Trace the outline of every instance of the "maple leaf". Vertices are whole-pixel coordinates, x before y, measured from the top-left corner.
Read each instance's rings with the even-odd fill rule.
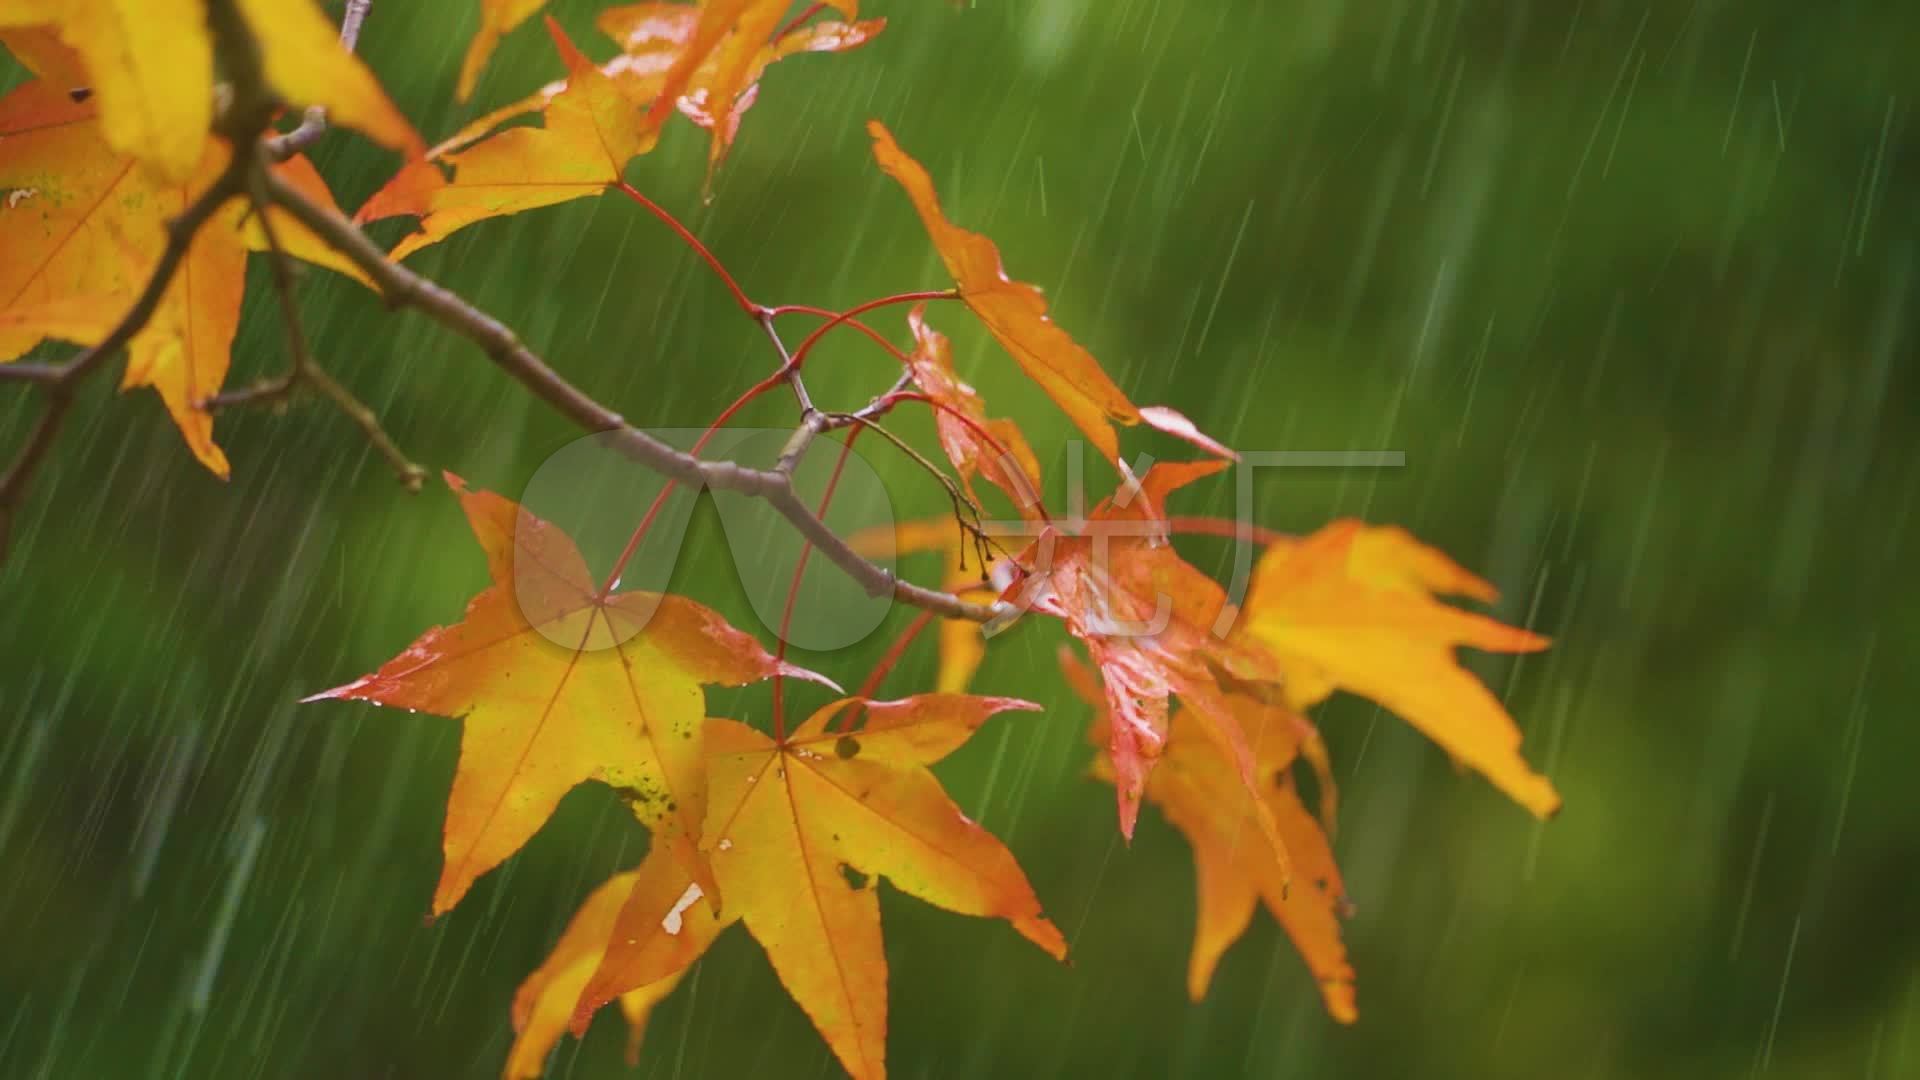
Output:
[[[646,149],[632,116],[636,103],[579,51],[550,15],[546,25],[568,71],[568,86],[547,104],[544,127],[512,127],[465,149],[442,153],[438,159],[454,167],[453,179],[445,180],[434,160],[412,161],[355,216],[362,222],[402,213],[420,216],[419,230],[403,239],[390,256],[398,261],[478,221],[600,194],[618,181],[627,162]]]
[[[1046,300],[1038,288],[1007,276],[997,246],[986,236],[955,226],[946,218],[927,169],[901,149],[884,124],[868,122],[876,161],[907,193],[959,291],[959,295],[1027,375],[1035,381],[1111,463],[1119,460],[1118,442],[1112,424],[1147,424],[1223,457],[1233,458],[1233,452],[1201,433],[1189,419],[1168,407],[1137,407],[1103,370],[1096,359],[1048,317]]]
[[[452,909],[476,878],[511,856],[537,832],[569,789],[591,779],[625,793],[639,816],[713,896],[716,889],[696,848],[707,801],[703,748],[703,685],[741,685],[780,673],[832,683],[820,676],[774,659],[754,640],[702,605],[678,596],[637,591],[601,596],[573,542],[559,529],[497,494],[468,491],[458,477],[447,475],[489,563],[492,584],[471,601],[461,623],[429,630],[378,671],[305,700],[349,699],[457,718],[463,725],[460,758],[449,798],[443,845],[445,863],[432,905],[435,916]]]
[[[1487,602],[1497,598],[1492,586],[1398,528],[1371,528],[1351,519],[1334,522],[1306,538],[1272,544],[1256,565],[1235,637],[1278,658],[1296,707],[1304,707],[1340,688],[1364,696],[1395,712],[1536,815],[1545,818],[1558,810],[1561,798],[1547,779],[1533,771],[1519,753],[1521,735],[1499,700],[1454,658],[1456,646],[1508,653],[1537,651],[1550,643],[1543,637],[1437,601],[1435,595],[1461,595]]]
[[[1061,618],[1069,634],[1083,642],[1103,677],[1110,716],[1108,743],[1122,834],[1131,839],[1148,780],[1167,742],[1170,700],[1176,696],[1236,767],[1243,786],[1258,790],[1253,753],[1214,676],[1216,670],[1244,679],[1277,680],[1280,669],[1269,657],[1219,636],[1214,629],[1228,601],[1220,585],[1185,561],[1166,541],[1163,504],[1167,495],[1193,480],[1225,468],[1226,461],[1192,463],[1159,463],[1090,512],[1085,533],[1068,536],[1049,525],[1018,561],[1027,576],[1006,591],[1027,609]],[[1276,821],[1255,801],[1255,821],[1277,849],[1283,848]]]
[[[695,5],[652,3],[604,9],[596,19],[600,28],[622,46],[622,53],[596,69],[601,77],[580,93],[596,100],[621,101],[619,108],[585,110],[608,136],[609,152],[625,157],[605,165],[586,137],[574,96],[562,107],[574,115],[546,123],[556,138],[498,130],[511,120],[549,110],[569,94],[576,63],[591,66],[568,41],[560,46],[570,73],[529,96],[481,116],[429,150],[424,160],[409,161],[355,216],[361,223],[401,215],[429,218],[423,232],[405,240],[394,255],[401,258],[478,220],[597,194],[618,178],[627,160],[650,149],[658,132],[651,105],[661,99],[676,67],[694,46],[703,11]],[[708,87],[719,60],[710,50],[682,84],[673,104],[698,125],[712,130],[721,157],[736,133],[740,117],[755,99],[758,80],[770,64],[802,52],[844,51],[865,43],[884,27],[884,19],[858,23],[825,22],[793,29],[759,49],[724,127],[716,127]],[[438,162],[469,169],[476,163],[461,152],[481,142],[508,137],[508,146],[477,156],[484,174],[457,172],[453,187],[469,191],[441,193],[450,186]],[[576,173],[567,162],[548,163],[546,155],[585,154],[590,167]],[[522,180],[538,190],[516,196],[512,191],[517,156]],[[648,114],[636,120],[630,113],[640,105],[648,105]]]
[[[35,79],[0,98],[0,239],[8,256],[0,264],[0,361],[12,360],[46,336],[91,345],[104,338],[130,307],[165,246],[167,221],[182,212],[225,169],[231,151],[223,141],[199,135],[200,161],[186,182],[167,181],[111,147],[98,121],[94,101],[77,102],[58,84]],[[264,233],[247,206],[236,200],[219,213],[197,234],[176,276],[147,325],[131,340],[123,387],[154,387],[194,455],[218,476],[227,477],[231,466],[212,438],[213,422],[202,403],[220,390],[228,370],[243,297],[247,253],[265,249]],[[282,210],[269,211],[276,235],[288,253],[365,280],[361,273]],[[297,157],[275,167],[279,175],[316,203],[334,208],[324,183],[306,159]]]
[[[970,496],[975,494],[970,480],[977,473],[1002,490],[1023,514],[1030,514],[1039,500],[1040,470],[1036,456],[1019,428],[1010,420],[989,418],[978,393],[954,372],[949,339],[925,323],[925,303],[913,307],[907,319],[916,345],[909,358],[909,368],[919,390],[948,409],[935,411],[936,430],[942,446]]]
[[[883,876],[903,891],[960,914],[1002,918],[1055,958],[1064,958],[1066,942],[1042,910],[1013,856],[998,840],[959,811],[927,768],[965,743],[987,718],[1001,711],[1038,707],[1015,699],[928,694],[897,701],[861,703],[862,728],[836,733],[830,724],[857,699],[845,699],[819,710],[782,743],[735,721],[709,722],[710,798],[705,832],[714,872],[728,899],[718,915],[697,902],[702,894],[679,865],[662,860],[643,867],[574,1016],[579,1032],[595,1010],[622,993],[657,984],[692,963],[724,928],[739,920],[760,943],[776,973],[851,1075],[862,1080],[884,1078],[887,973],[874,880]]]
[[[708,0],[692,38],[696,45],[722,19],[733,28],[713,51],[714,61],[701,86],[706,124],[713,132],[709,150],[708,184],[731,145],[740,115],[751,103],[750,90],[768,65],[790,52],[847,49],[865,42],[882,24],[870,24],[865,28],[831,27],[794,37],[788,52],[769,51],[767,46],[791,5],[785,0]],[[683,68],[678,65],[669,72],[663,94],[671,92],[678,101],[682,84],[675,80]],[[831,5],[848,19],[857,19],[857,0],[839,0]],[[690,86],[702,72],[702,63],[695,63],[684,84]],[[686,56],[695,55],[691,47]]]
[[[470,98],[479,76],[501,38],[543,8],[547,0],[480,0],[481,23],[463,59],[456,90],[456,98],[463,103]]]
[[[735,41],[743,54],[758,40],[750,36],[757,27],[742,26],[712,60],[697,71],[676,103],[680,111],[697,125],[711,132],[706,182],[709,186],[736,138],[741,118],[757,99],[759,81],[769,67],[780,60],[803,53],[845,52],[863,45],[884,30],[886,19],[858,21],[825,21],[796,27],[753,49],[744,68],[731,68]],[[613,9],[602,14],[601,26],[612,32],[611,17],[623,9]],[[835,6],[851,20],[855,17],[856,5],[850,2]]]
[[[1319,984],[1327,1012],[1344,1024],[1356,1020],[1354,973],[1342,940],[1339,920],[1349,909],[1327,832],[1302,803],[1292,777],[1292,764],[1319,735],[1308,721],[1294,712],[1235,695],[1226,698],[1253,749],[1261,789],[1251,793],[1239,783],[1236,767],[1184,709],[1173,716],[1165,752],[1146,787],[1146,798],[1186,837],[1194,857],[1198,897],[1195,932],[1186,984],[1191,999],[1202,1000],[1221,956],[1248,928],[1256,903],[1263,903],[1289,936]],[[1059,659],[1070,687],[1099,710],[1091,732],[1097,745],[1105,742],[1105,703],[1098,676],[1063,645]],[[1257,798],[1277,823],[1285,848],[1277,852],[1263,839],[1253,804]],[[1096,757],[1093,775],[1110,784],[1116,780],[1110,762]]]
[[[48,24],[0,28],[0,43],[32,74],[70,92],[87,89],[88,77],[81,57],[60,40],[58,29]]]
[[[202,148],[213,119],[214,59],[204,0],[0,0],[0,29],[50,27],[79,56],[101,109],[101,124],[108,146],[154,167],[166,181],[190,181],[203,161]],[[310,0],[236,0],[238,12],[256,40],[266,81],[291,104],[325,106],[333,123],[359,130],[390,148],[418,153],[423,144],[362,62],[339,45],[334,27]]]
[[[503,1071],[504,1080],[535,1080],[542,1075],[548,1054],[570,1023],[578,998],[599,966],[614,930],[616,919],[640,880],[658,881],[672,877],[673,869],[659,865],[671,861],[665,847],[654,847],[640,867],[613,876],[594,890],[569,922],[547,959],[520,984],[511,1012],[516,1036]],[[655,982],[620,994],[618,1001],[629,1027],[628,1061],[634,1065],[653,1008],[675,989],[686,972],[683,968]]]

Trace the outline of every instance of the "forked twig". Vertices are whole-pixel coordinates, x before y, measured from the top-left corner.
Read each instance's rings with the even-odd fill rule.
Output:
[[[276,161],[283,161],[305,151],[322,137],[328,128],[327,112],[324,107],[314,106],[307,109],[300,124],[293,130],[266,140],[266,152]],[[355,50],[362,25],[371,6],[372,0],[346,0],[339,35],[340,44],[348,53]]]
[[[274,175],[266,177],[269,198],[366,273],[393,306],[413,308],[480,347],[495,364],[583,430],[607,433],[613,446],[632,459],[677,482],[720,489],[761,498],[871,595],[889,596],[946,616],[984,622],[1000,614],[999,606],[964,601],[954,594],[906,582],[860,555],[797,497],[790,476],[776,470],[750,468],[731,461],[705,461],[676,449],[634,426],[564,378],[501,322],[435,282],[387,259],[384,253],[341,213],[315,203]]]
[[[287,402],[302,386],[315,391],[360,428],[371,446],[387,461],[404,487],[416,494],[422,489],[428,471],[410,459],[385,431],[376,413],[313,359],[294,293],[294,263],[280,243],[269,213],[265,178],[269,173],[263,161],[250,173],[249,186],[255,214],[265,236],[271,265],[273,286],[287,334],[290,362],[287,372],[250,388],[218,394],[204,404],[209,411],[236,407]]]

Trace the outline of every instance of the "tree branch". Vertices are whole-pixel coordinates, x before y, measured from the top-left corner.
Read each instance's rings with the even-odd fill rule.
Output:
[[[0,481],[0,559],[4,557],[12,522],[24,493],[61,430],[79,383],[125,346],[149,323],[185,258],[196,233],[228,200],[244,192],[250,160],[246,154],[237,151],[222,174],[168,226],[166,243],[141,293],[108,335],[64,365],[13,366],[13,370],[31,373],[26,378],[43,386],[48,396],[41,418]]]
[[[267,176],[268,197],[355,264],[377,284],[391,306],[413,308],[480,347],[495,364],[583,430],[607,433],[614,447],[633,460],[675,481],[762,498],[870,595],[888,596],[945,616],[983,622],[995,618],[1004,604],[985,605],[965,601],[952,594],[909,583],[861,556],[799,499],[788,476],[776,470],[753,469],[730,461],[704,461],[680,451],[637,428],[566,380],[501,322],[440,285],[393,262],[342,214],[312,202],[278,177]]]
[[[361,428],[370,445],[387,461],[404,487],[415,494],[421,490],[428,472],[400,450],[381,424],[377,415],[314,360],[308,345],[294,292],[294,267],[280,242],[269,215],[265,179],[269,172],[264,156],[250,174],[249,183],[256,216],[267,241],[273,286],[287,334],[290,357],[289,369],[284,375],[251,388],[219,394],[204,404],[209,411],[242,406],[284,402],[303,386],[328,399],[336,409]]]
[[[274,161],[284,161],[306,150],[324,134],[328,126],[326,110],[318,105],[306,110],[301,123],[291,131],[266,140],[266,150]],[[346,0],[339,35],[340,44],[348,52],[354,52],[362,25],[373,0]]]
[[[59,382],[64,374],[64,365],[58,365],[27,363],[0,364],[0,382],[11,381],[46,384]]]

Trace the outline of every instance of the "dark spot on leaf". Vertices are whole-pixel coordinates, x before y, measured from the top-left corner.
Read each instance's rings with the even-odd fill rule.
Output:
[[[843,760],[854,758],[860,751],[860,744],[853,736],[843,735],[836,741],[835,748],[836,755]]]

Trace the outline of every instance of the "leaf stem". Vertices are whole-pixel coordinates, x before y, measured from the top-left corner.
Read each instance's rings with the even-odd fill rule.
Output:
[[[776,643],[776,658],[784,662],[789,646],[790,630],[804,573],[814,545],[803,540],[786,599]],[[849,430],[815,511],[817,516],[824,518],[861,429]],[[773,731],[775,743],[785,743],[783,680],[781,672],[777,667],[772,677],[772,701]]]
[[[930,624],[934,616],[934,612],[922,610],[916,613],[915,617],[883,654],[854,695],[862,699],[870,698],[878,689],[890,672],[895,668],[917,636]]]
[[[962,410],[922,392],[907,390],[895,390],[883,399],[890,404],[901,401],[914,401],[924,403],[934,410],[952,418],[966,427],[998,455],[1001,461],[1016,461],[1010,450],[1004,443]],[[1043,503],[1036,495],[1032,505],[1044,523],[1052,521]]]
[[[841,320],[846,325],[866,335],[903,365],[911,364],[909,355],[868,324],[856,318]],[[768,314],[774,317],[790,314],[804,314],[829,319],[835,318],[839,314],[829,309],[806,305],[787,304],[766,309]]]
[[[818,341],[838,326],[849,322],[868,311],[899,304],[915,303],[920,301],[957,299],[960,295],[956,289],[941,290],[925,290],[892,295],[864,302],[837,314],[814,329],[793,352],[791,362],[795,368],[800,367],[811,350]]]
[[[677,480],[669,475],[666,483],[650,504],[602,584],[599,596],[603,600],[610,596],[664,504],[677,487]],[[686,453],[695,460],[721,428],[750,402],[778,385],[785,374],[784,369],[761,380],[738,397],[715,418]]]
[[[686,226],[662,206],[623,180],[618,180],[611,186],[641,205],[676,233],[717,275],[729,291],[735,302],[746,314],[758,318],[762,309],[749,298],[733,276],[715,254]]]

